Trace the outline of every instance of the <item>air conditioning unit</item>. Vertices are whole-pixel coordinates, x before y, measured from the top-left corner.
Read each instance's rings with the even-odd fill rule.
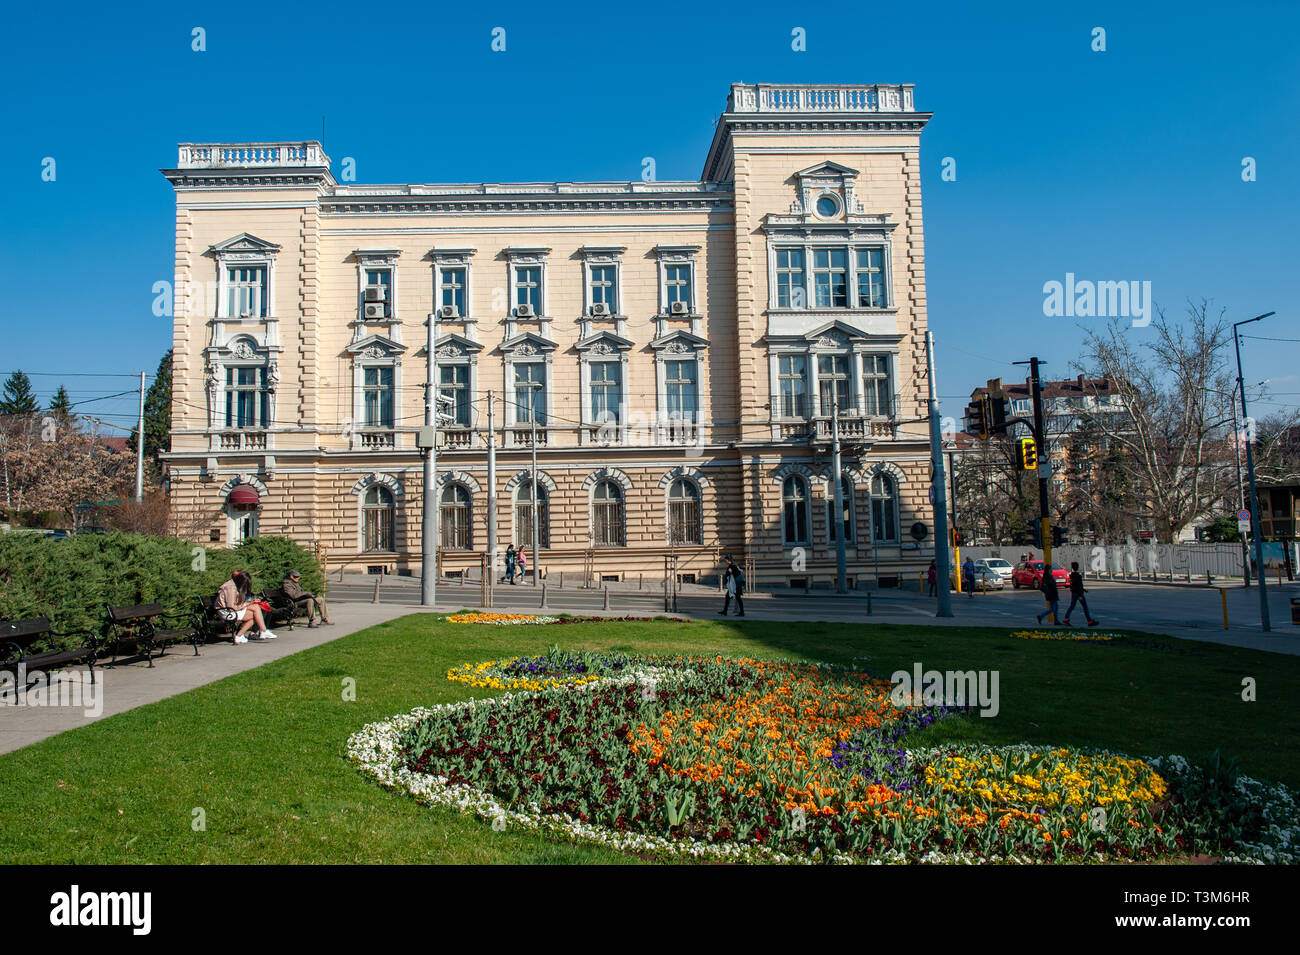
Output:
[[[601,302],[597,302],[592,304],[591,313],[594,316],[607,316],[610,314],[608,304]]]
[[[531,304],[523,303],[516,306],[516,316],[520,318],[529,318],[534,317],[534,312]]]
[[[381,302],[367,302],[364,307],[364,315],[365,319],[381,319],[385,317],[385,305]]]
[[[382,285],[370,285],[365,287],[364,296],[365,302],[384,302],[386,299],[387,288]]]
[[[689,313],[689,308],[688,303],[681,301],[675,301],[670,304],[670,314],[675,315],[684,315]]]
[[[458,309],[453,305],[441,306],[439,313],[439,317],[445,319],[453,319],[459,317]]]

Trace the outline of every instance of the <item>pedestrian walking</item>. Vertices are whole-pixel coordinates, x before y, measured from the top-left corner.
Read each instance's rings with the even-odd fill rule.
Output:
[[[1071,600],[1064,617],[1063,623],[1068,626],[1070,622],[1070,615],[1077,603],[1081,604],[1088,626],[1096,626],[1099,622],[1092,618],[1084,594],[1087,592],[1083,585],[1083,577],[1079,569],[1078,561],[1071,563],[1071,572],[1069,576],[1069,584]]]
[[[505,555],[505,575],[503,582],[515,583],[514,579],[516,562],[516,551],[513,543],[509,543]]]
[[[968,556],[962,568],[963,584],[967,590],[968,598],[973,599],[975,584],[975,566],[972,558]]]
[[[744,574],[731,557],[727,557],[728,566],[724,574],[724,585],[725,593],[724,606],[720,613],[726,617],[733,597],[736,603],[739,616],[744,616],[743,596],[745,581]]]
[[[928,596],[937,596],[937,565],[935,560],[932,560],[927,571]]]
[[[520,580],[526,582],[527,562],[527,558],[525,550],[521,547],[518,551],[516,557],[516,565]]]
[[[1042,581],[1040,587],[1047,605],[1047,609],[1037,616],[1037,621],[1040,625],[1046,616],[1051,615],[1054,622],[1060,625],[1056,615],[1059,610],[1059,593],[1051,563],[1044,562]]]

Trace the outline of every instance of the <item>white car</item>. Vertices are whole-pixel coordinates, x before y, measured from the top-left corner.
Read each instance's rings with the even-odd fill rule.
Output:
[[[987,568],[999,576],[1002,580],[1004,584],[1010,582],[1014,568],[1012,564],[1004,559],[995,557],[979,559],[975,561],[977,567],[982,566]]]

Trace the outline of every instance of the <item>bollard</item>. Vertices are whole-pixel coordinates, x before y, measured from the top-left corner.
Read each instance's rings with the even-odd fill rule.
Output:
[[[372,597],[372,604],[379,604],[379,598],[380,584],[382,577],[381,575],[376,575]]]
[[[639,574],[638,590],[644,590],[644,573]]]
[[[603,609],[607,611],[611,609],[610,604],[610,592],[608,586],[603,587],[604,593]]]
[[[564,570],[559,573],[558,589],[563,590],[564,586]]]
[[[541,595],[540,608],[544,609],[548,608],[548,598],[547,585],[544,581],[541,586]]]
[[[923,596],[924,590],[924,581],[925,573],[921,571],[918,575],[918,594]]]
[[[1219,589],[1222,607],[1223,623],[1225,631],[1229,629],[1227,604],[1226,599],[1226,589]]]
[[[873,615],[872,597],[872,593],[868,591],[866,595],[867,601],[867,615]]]
[[[1213,580],[1211,572],[1208,569],[1206,573],[1207,575],[1207,586],[1212,586]]]

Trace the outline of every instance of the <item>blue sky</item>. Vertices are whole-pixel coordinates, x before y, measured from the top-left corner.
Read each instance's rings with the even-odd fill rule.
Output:
[[[336,163],[354,156],[359,182],[637,179],[645,156],[655,157],[658,179],[697,178],[731,82],[914,82],[918,108],[935,114],[922,139],[930,323],[936,335],[941,393],[959,397],[992,376],[1024,376],[1008,362],[1037,353],[1051,376],[1066,376],[1082,337],[1076,319],[1044,317],[1042,283],[1066,278],[1151,281],[1156,302],[1181,315],[1187,299],[1210,298],[1237,320],[1275,309],[1251,334],[1300,340],[1298,245],[1300,113],[1300,3],[1264,0],[1233,3],[947,3],[700,6],[696,4],[536,4],[367,6],[327,2],[301,7],[181,4],[8,6],[3,33],[4,208],[0,269],[8,292],[0,309],[0,372],[31,371],[43,399],[62,381],[77,400],[125,390],[129,380],[72,376],[153,369],[170,343],[170,320],[152,315],[153,283],[172,274],[174,199],[158,168],[174,164],[176,142],[317,139],[325,115],[325,147]],[[1246,340],[1246,380],[1270,379],[1273,405],[1252,405],[1253,414],[1300,405],[1300,341]],[[81,409],[129,425],[135,401],[116,397]],[[491,30],[506,29],[507,52],[490,51]],[[207,52],[191,51],[191,29],[205,28]],[[1255,158],[1257,181],[1242,182],[1242,157]],[[956,159],[956,181],[941,181],[943,157]],[[790,48],[793,28],[806,29],[807,51]],[[1106,30],[1106,52],[1091,50],[1093,28]],[[55,159],[56,181],[41,181],[45,156]],[[943,411],[957,416],[964,401],[952,396]]]

